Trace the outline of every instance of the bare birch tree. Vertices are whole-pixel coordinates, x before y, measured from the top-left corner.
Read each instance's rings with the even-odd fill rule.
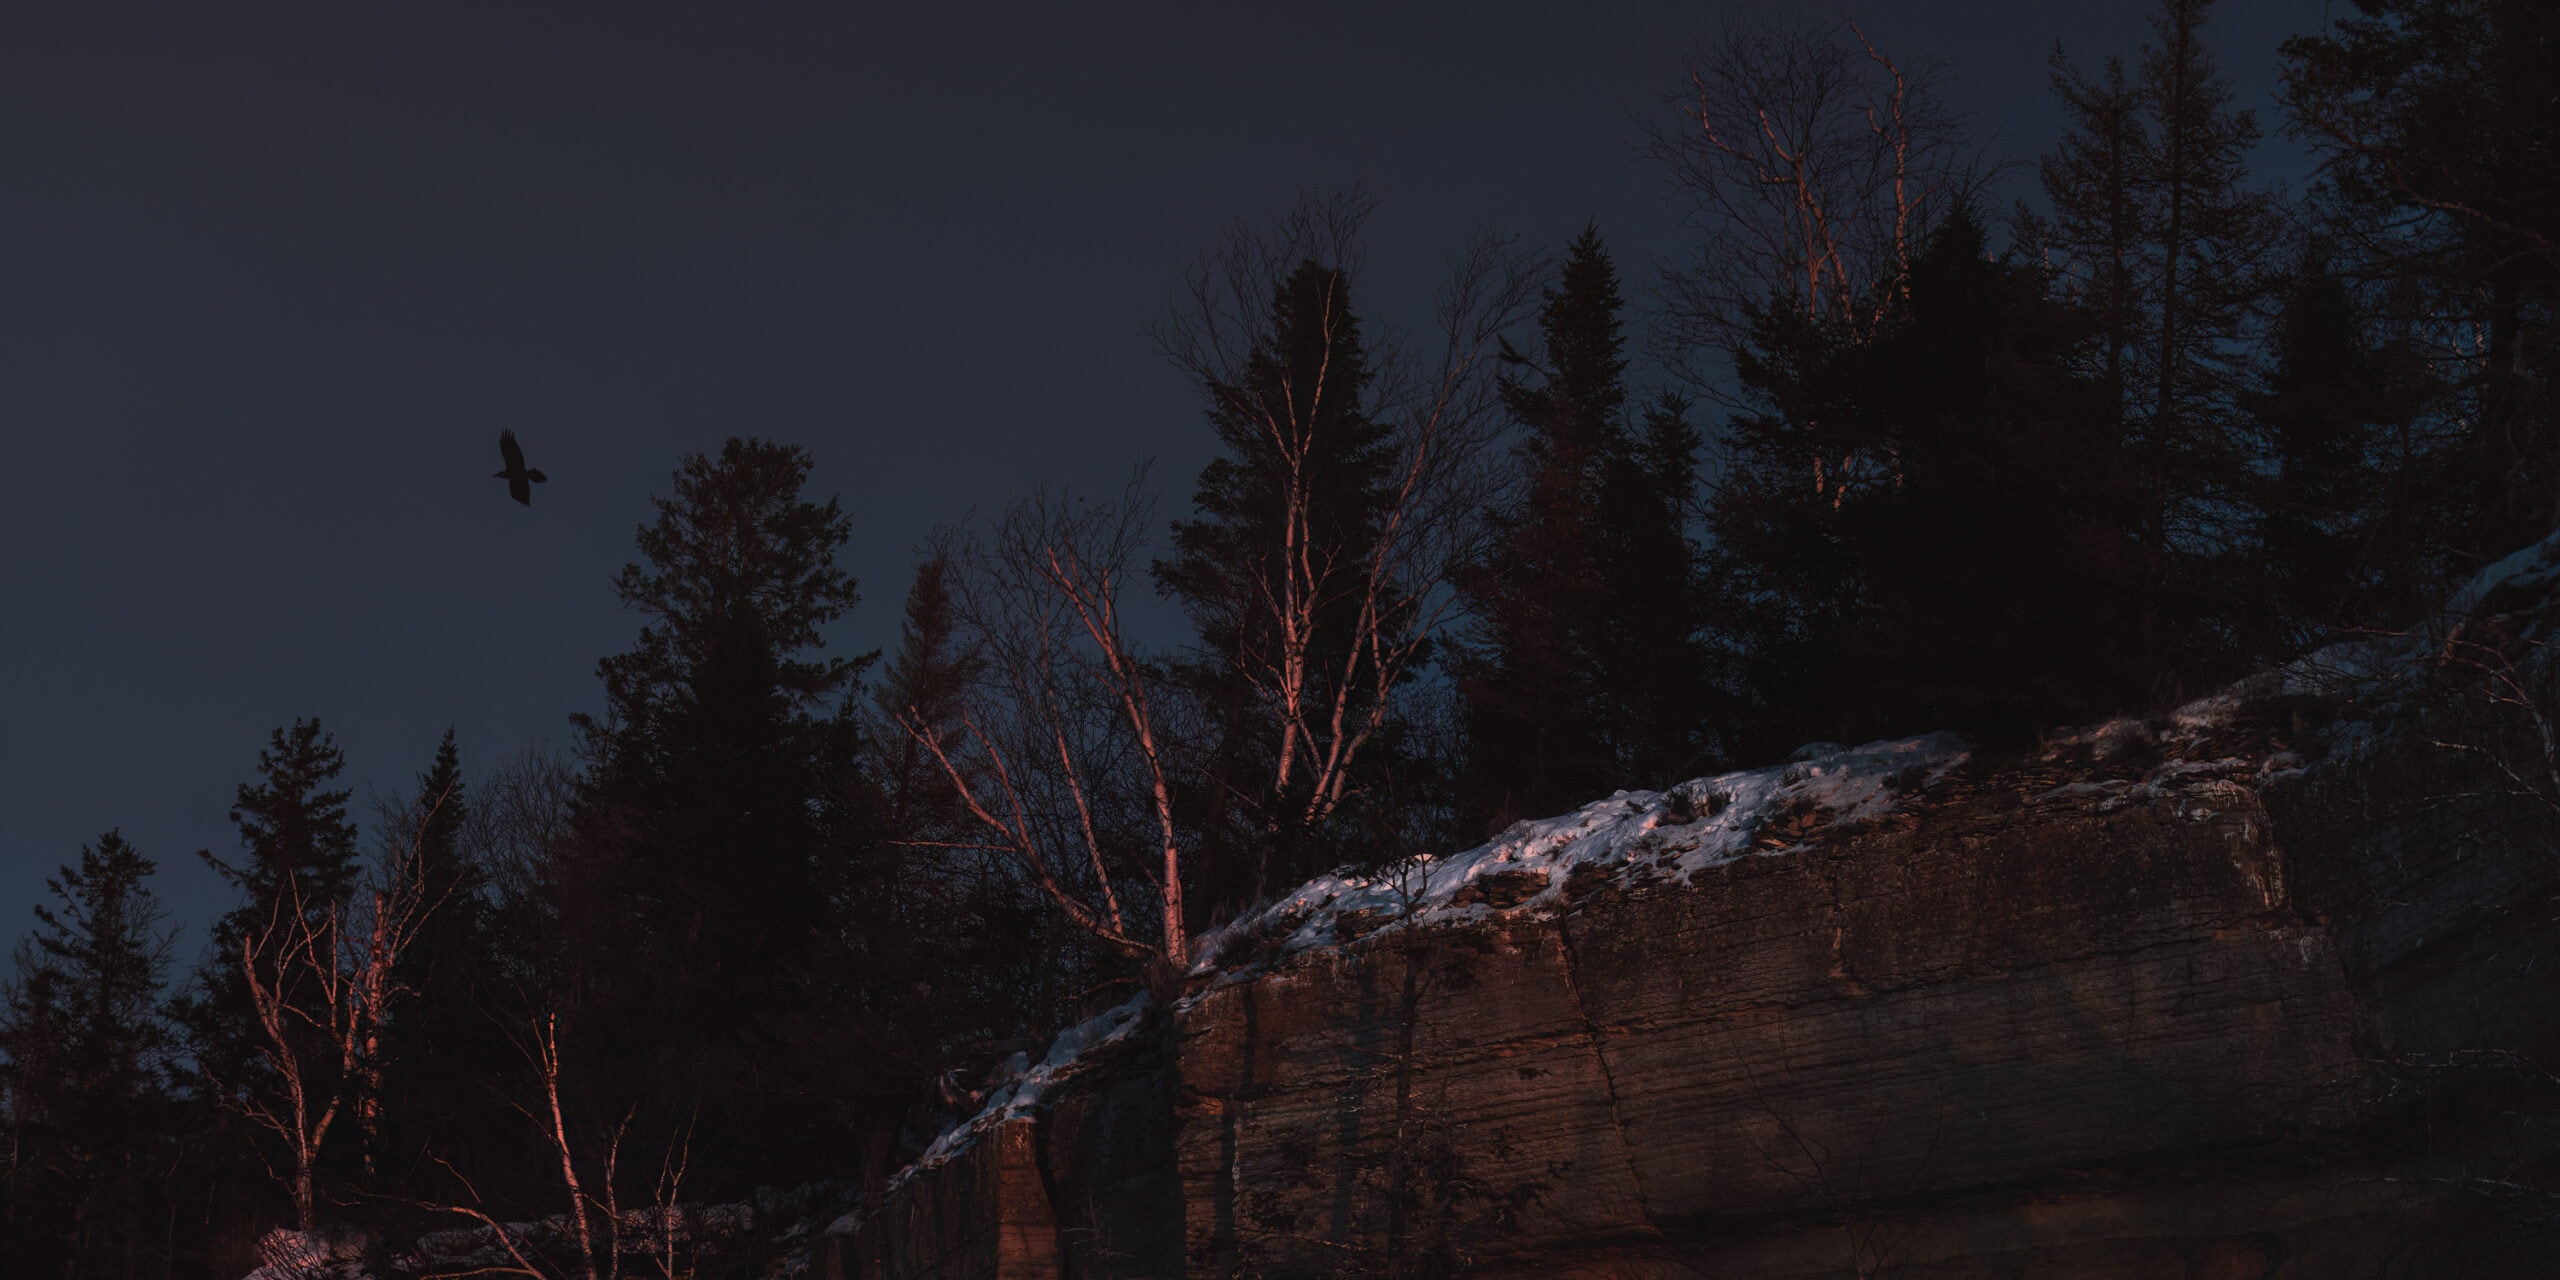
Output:
[[[1920,242],[1949,211],[1982,191],[1996,171],[1972,137],[1972,122],[1940,100],[1941,65],[1895,60],[1853,24],[1797,20],[1729,23],[1687,58],[1686,84],[1666,98],[1674,113],[1652,129],[1649,145],[1701,239],[1691,264],[1666,273],[1663,285],[1669,361],[1711,392],[1756,309],[1779,307],[1863,332],[1896,299]]]
[[[1236,459],[1227,509],[1198,525],[1183,560],[1158,576],[1183,598],[1202,634],[1204,664],[1231,673],[1270,732],[1254,778],[1233,780],[1259,827],[1255,890],[1265,894],[1310,868],[1275,858],[1277,848],[1325,828],[1358,789],[1361,765],[1393,721],[1400,698],[1455,614],[1452,570],[1465,556],[1496,483],[1486,462],[1504,426],[1493,372],[1502,334],[1526,317],[1545,274],[1545,261],[1490,233],[1474,236],[1450,264],[1428,345],[1357,333],[1346,302],[1366,205],[1356,196],[1303,205],[1268,234],[1241,227],[1192,274],[1186,299],[1157,335],[1164,352],[1201,387]]]
[[[1248,429],[1278,482],[1257,489],[1252,534],[1199,623],[1273,730],[1254,811],[1268,834],[1320,830],[1359,788],[1357,768],[1388,727],[1399,697],[1456,608],[1449,579],[1493,483],[1484,456],[1501,429],[1492,366],[1499,335],[1528,311],[1542,264],[1485,235],[1463,250],[1439,299],[1437,347],[1415,359],[1390,340],[1362,346],[1369,374],[1357,376],[1322,361],[1307,380],[1270,376],[1275,298],[1290,279],[1355,260],[1360,200],[1304,205],[1269,236],[1241,229],[1192,276],[1188,305],[1158,335],[1166,351]],[[1132,639],[1123,594],[1155,543],[1157,511],[1142,470],[1119,498],[1097,502],[1043,490],[1014,504],[984,534],[953,533],[935,553],[948,562],[954,611],[981,666],[975,689],[954,709],[899,708],[897,721],[944,775],[968,820],[950,845],[1003,858],[1083,932],[1123,954],[1178,970],[1189,961],[1185,863],[1199,832],[1176,807],[1196,715]],[[1328,414],[1354,397],[1359,421],[1376,424],[1374,504],[1351,520],[1329,519],[1323,458]],[[1340,309],[1318,296],[1319,324],[1333,323]]]
[[[1096,503],[1042,490],[1012,505],[984,537],[954,533],[943,553],[952,567],[954,611],[984,660],[984,677],[957,710],[900,709],[899,723],[942,772],[969,820],[972,837],[954,844],[1008,858],[1077,926],[1117,951],[1179,968],[1188,961],[1188,937],[1182,918],[1182,846],[1173,809],[1170,746],[1161,731],[1151,671],[1129,638],[1121,599],[1156,519],[1142,471],[1121,499]]]
[[[297,880],[288,876],[271,902],[264,926],[243,935],[237,959],[249,998],[264,1081],[227,1090],[228,1105],[284,1142],[290,1164],[282,1176],[295,1208],[297,1230],[310,1231],[317,1225],[315,1173],[320,1152],[340,1119],[353,1110],[360,1124],[371,1125],[381,1077],[380,1033],[390,1006],[403,992],[397,974],[400,957],[435,907],[423,870],[425,825],[435,809],[431,804],[417,834],[387,862],[358,912],[333,902],[315,912]]]

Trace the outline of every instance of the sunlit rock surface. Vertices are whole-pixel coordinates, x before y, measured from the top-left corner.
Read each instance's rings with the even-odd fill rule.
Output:
[[[1177,999],[1113,1010],[1021,1078],[1038,1087],[945,1136],[934,1157],[836,1226],[818,1260],[835,1277],[1418,1275],[2104,1277],[2109,1276],[2551,1275],[2556,1106],[2546,1063],[2560,1062],[2560,839],[2551,805],[2442,743],[2464,726],[2390,701],[2406,671],[2363,685],[2297,667],[2153,721],[2101,725],[2019,759],[1980,760],[1945,738],[1813,750],[1792,765],[1620,796],[1391,878],[1329,877],[1214,938]],[[2393,641],[2392,661],[2422,664],[2438,636]]]

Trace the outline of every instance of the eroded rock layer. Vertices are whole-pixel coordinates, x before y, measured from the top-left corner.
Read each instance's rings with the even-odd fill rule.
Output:
[[[1686,875],[1581,871],[1539,904],[1360,938],[1207,975],[1054,1106],[906,1183],[835,1245],[840,1277],[1519,1275],[1662,1276],[2314,1276],[2375,1274],[2416,1257],[2465,1274],[2537,1274],[2553,1244],[2499,1187],[2530,1187],[2550,1170],[2549,1087],[2560,978],[2552,817],[2411,755],[2313,773],[2269,769],[2288,730],[2280,715],[2214,762],[2109,766],[2107,746],[1944,776],[1876,822],[1817,832]]]

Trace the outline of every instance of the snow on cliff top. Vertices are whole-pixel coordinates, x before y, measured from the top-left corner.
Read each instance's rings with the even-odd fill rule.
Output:
[[[1962,739],[1943,733],[1848,747],[1821,743],[1798,750],[1795,763],[1695,779],[1658,792],[1623,792],[1560,817],[1517,823],[1488,843],[1449,856],[1424,855],[1379,871],[1337,870],[1200,940],[1191,974],[1240,977],[1274,960],[1351,940],[1378,928],[1486,917],[1497,912],[1551,908],[1563,900],[1566,880],[1583,867],[1614,876],[1645,874],[1682,879],[1747,856],[1785,854],[1803,846],[1815,830],[1876,821],[1894,808],[1899,796],[1928,786],[1970,758]]]
[[[1792,853],[1817,829],[1872,821],[1892,810],[1898,796],[1932,783],[1969,758],[1961,739],[1940,734],[1850,747],[1822,743],[1799,751],[1793,764],[1700,778],[1659,792],[1624,792],[1561,817],[1519,823],[1485,845],[1454,855],[1419,857],[1391,870],[1367,873],[1339,870],[1311,881],[1286,898],[1198,940],[1193,975],[1212,975],[1239,939],[1280,934],[1279,955],[1345,942],[1380,926],[1481,918],[1500,910],[1534,910],[1560,902],[1565,879],[1578,867],[1682,877],[1747,856]],[[1151,998],[1144,994],[1059,1033],[1036,1065],[1020,1053],[990,1074],[988,1095],[975,1115],[954,1122],[870,1203],[881,1204],[912,1176],[958,1156],[1003,1122],[1037,1111],[1059,1086],[1086,1070],[1091,1051],[1129,1037],[1143,1022]],[[1274,958],[1271,947],[1255,948],[1254,963],[1220,975],[1239,977]],[[865,1214],[859,1208],[828,1229],[849,1232]]]
[[[2050,795],[2080,794],[2097,798],[2101,811],[2139,800],[2169,799],[2185,788],[2224,779],[2254,778],[2261,783],[2304,771],[2319,762],[2361,759],[2401,732],[2410,697],[2431,690],[2422,673],[2453,655],[2466,666],[2512,640],[2548,646],[2553,626],[2560,623],[2560,533],[2487,565],[2452,596],[2441,613],[2405,630],[2371,632],[2338,641],[2293,661],[2258,672],[2161,716],[2126,716],[2047,735],[2044,756],[2049,762],[2077,758],[2100,766],[2099,775],[2059,785]],[[2327,704],[2326,709],[2288,732],[2252,736],[2241,727],[2251,708],[2295,699]],[[2111,756],[2154,760],[2144,777],[2105,776]],[[2554,661],[2555,650],[2541,647],[2522,661]]]
[[[871,1206],[884,1203],[918,1173],[944,1163],[972,1147],[980,1137],[1009,1120],[1031,1114],[1042,1107],[1053,1090],[1087,1070],[1086,1053],[1125,1039],[1141,1025],[1152,996],[1143,990],[1129,1000],[1058,1033],[1036,1065],[1019,1052],[990,1072],[988,1093],[976,1114],[950,1123],[924,1152],[890,1179],[880,1192],[827,1227],[829,1233],[849,1232],[859,1225]]]
[[[1785,856],[1806,847],[1818,834],[1872,823],[1972,759],[1961,737],[1941,733],[1847,747],[1826,743],[1801,748],[1792,763],[1690,780],[1657,792],[1627,790],[1559,817],[1517,823],[1488,843],[1446,856],[1423,855],[1378,871],[1335,870],[1197,940],[1190,975],[1214,984],[1246,979],[1296,955],[1344,944],[1380,930],[1555,909],[1577,870],[1618,879],[1679,879],[1750,856]],[[2102,808],[2251,770],[2265,778],[2301,765],[2290,750],[2264,759],[2214,759],[2217,735],[2244,701],[2269,693],[2329,693],[2391,681],[2467,619],[2524,604],[2540,607],[2560,588],[2560,534],[2486,567],[2456,595],[2439,625],[2407,633],[2347,641],[2154,718],[2121,718],[2050,738],[2048,753],[2138,736],[2165,750],[2145,777],[2065,784],[2057,792],[2106,791]],[[1060,1033],[1037,1065],[1020,1053],[990,1075],[990,1091],[978,1114],[949,1126],[886,1190],[968,1149],[994,1126],[1038,1109],[1055,1088],[1083,1071],[1092,1049],[1125,1039],[1141,1025],[1150,997],[1144,994]],[[859,1209],[829,1229],[849,1231],[863,1215]]]

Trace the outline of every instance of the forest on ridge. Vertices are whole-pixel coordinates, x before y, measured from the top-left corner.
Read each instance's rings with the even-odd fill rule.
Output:
[[[1316,194],[1163,267],[1178,299],[1148,337],[1191,387],[1217,456],[1195,475],[1164,476],[1134,457],[1125,489],[1007,494],[923,542],[888,651],[846,655],[823,638],[864,596],[837,560],[854,527],[801,446],[746,434],[677,461],[612,590],[640,621],[627,649],[600,658],[566,751],[422,741],[411,788],[365,812],[328,725],[286,707],[230,811],[235,848],[137,850],[114,830],[67,851],[0,999],[0,1253],[10,1274],[77,1279],[241,1275],[270,1230],[359,1227],[386,1241],[475,1224],[557,1219],[563,1236],[543,1267],[587,1276],[647,1212],[886,1177],[968,1109],[963,1082],[1070,1021],[1189,969],[1204,932],[1326,870],[1448,852],[1602,796],[1784,759],[1799,746],[1952,730],[1997,753],[2061,727],[2168,707],[2264,665],[2423,618],[2464,575],[2560,528],[2560,428],[2551,385],[2560,276],[2560,10],[2533,0],[2378,0],[2277,50],[2216,50],[2209,0],[2157,0],[2142,48],[2054,51],[2050,84],[2068,129],[2048,153],[2013,160],[1939,98],[1935,72],[1828,21],[1731,26],[1692,51],[1641,143],[1690,218],[1695,254],[1660,268],[1617,260],[1602,225],[1558,246],[1480,234],[1448,263],[1430,315],[1365,310],[1362,193]],[[180,953],[152,888],[162,861],[202,856],[237,894],[198,950]],[[2240,108],[2221,60],[2280,58],[2282,118]],[[2319,164],[2299,192],[2254,178],[2252,151],[2279,130]],[[1181,643],[1149,644],[1130,617],[1157,601],[1179,614]],[[752,1249],[699,1261],[703,1274],[758,1274]]]

